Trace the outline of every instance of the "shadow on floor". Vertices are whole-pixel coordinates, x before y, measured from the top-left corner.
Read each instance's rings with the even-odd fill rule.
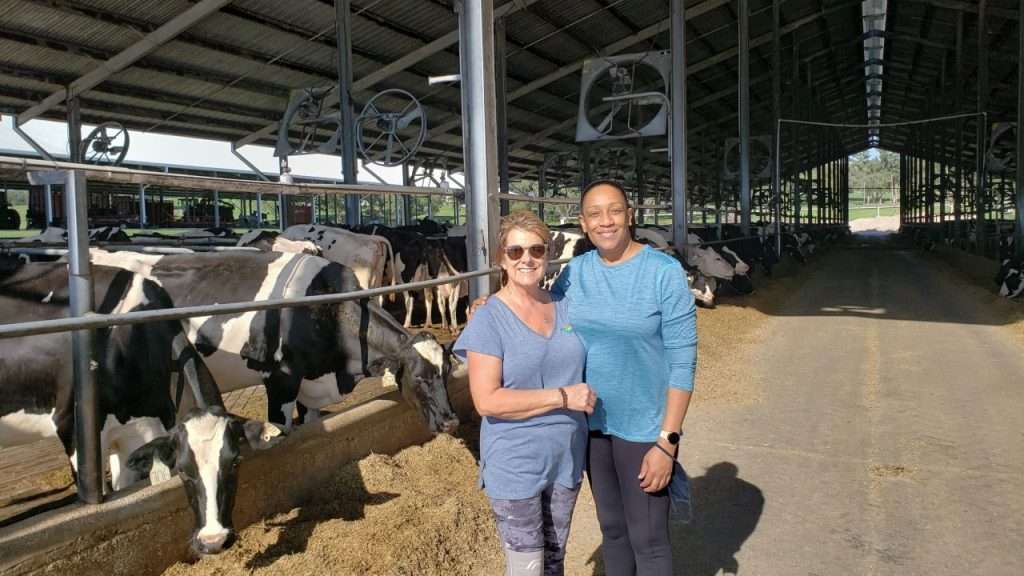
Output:
[[[737,466],[730,462],[720,462],[708,468],[703,476],[691,478],[693,502],[693,520],[687,525],[673,524],[671,528],[674,573],[687,576],[715,576],[720,571],[724,574],[739,574],[740,566],[735,557],[742,545],[754,531],[761,517],[765,501],[761,491],[756,485],[739,478]],[[606,575],[599,547],[593,553],[587,563],[594,566],[593,576]]]

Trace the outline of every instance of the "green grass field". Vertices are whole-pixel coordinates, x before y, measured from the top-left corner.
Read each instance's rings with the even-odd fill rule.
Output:
[[[870,208],[850,208],[850,220],[855,220],[865,218],[885,217],[896,216],[900,213],[898,207],[888,207],[880,209]]]

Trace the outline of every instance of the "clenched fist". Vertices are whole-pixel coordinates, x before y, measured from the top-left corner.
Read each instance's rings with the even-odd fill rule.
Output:
[[[579,383],[563,387],[566,397],[568,410],[582,411],[592,415],[597,398],[597,395],[589,385],[585,383]]]

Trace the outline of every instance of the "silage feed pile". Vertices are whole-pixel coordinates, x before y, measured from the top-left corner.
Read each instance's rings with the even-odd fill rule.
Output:
[[[430,574],[461,575],[500,574],[503,570],[501,551],[487,499],[477,487],[477,460],[463,441],[443,434],[422,446],[409,447],[394,456],[372,455],[340,468],[332,484],[328,485],[306,505],[266,519],[241,531],[235,545],[222,555],[204,558],[196,564],[177,563],[164,573],[169,576],[260,575],[426,575]],[[467,434],[477,435],[475,428]]]

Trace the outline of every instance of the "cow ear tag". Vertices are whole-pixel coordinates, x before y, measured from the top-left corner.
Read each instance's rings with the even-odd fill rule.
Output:
[[[263,425],[263,432],[261,438],[263,442],[270,442],[272,439],[282,435],[282,430],[275,425],[268,422]]]
[[[382,387],[387,388],[398,388],[398,383],[395,376],[389,368],[385,368],[383,373],[381,377]]]

